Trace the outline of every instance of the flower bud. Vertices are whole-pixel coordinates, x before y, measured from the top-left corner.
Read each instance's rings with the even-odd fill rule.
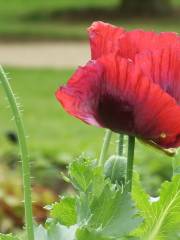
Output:
[[[116,155],[112,155],[106,162],[104,168],[104,173],[106,178],[110,178],[112,183],[124,184],[125,182],[126,171],[126,167],[127,161],[125,157]]]

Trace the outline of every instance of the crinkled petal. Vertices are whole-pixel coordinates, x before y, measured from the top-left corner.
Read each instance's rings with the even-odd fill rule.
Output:
[[[56,96],[66,110],[71,114],[90,124],[105,127],[119,133],[124,133],[137,136],[154,142],[161,146],[168,148],[180,146],[180,108],[172,97],[166,93],[156,84],[151,81],[145,76],[137,63],[136,64],[127,59],[121,58],[117,52],[116,54],[110,54],[99,59],[90,62],[84,67],[78,69],[69,81],[66,87],[62,87],[57,91]]]
[[[151,51],[145,52],[136,56],[136,61],[141,67],[145,75],[155,83],[159,84],[163,90],[173,97],[174,97],[178,104],[179,106],[180,104],[180,46],[175,45],[175,46],[167,48],[161,50]]]
[[[138,54],[148,50],[154,51],[154,50],[167,48],[171,47],[175,45],[179,45],[180,43],[180,38],[176,33],[168,32],[157,33],[153,31],[133,30],[134,31],[127,32],[124,35],[119,41],[119,47],[121,56],[124,57],[129,58],[134,60],[135,56]]]
[[[102,67],[99,63],[94,64],[94,61],[89,61],[86,66],[82,67],[79,67],[77,70],[69,80],[67,85],[61,87],[57,90],[56,95],[57,98],[68,113],[76,117],[89,124],[99,126],[99,124],[96,120],[95,115],[96,117],[96,101],[100,91],[99,80],[101,79],[102,73]]]
[[[127,58],[134,59],[135,55],[146,50],[152,50],[165,48],[171,46],[175,43],[180,43],[180,37],[176,33],[168,32],[157,33],[153,31],[134,30],[127,32],[122,28],[114,26],[113,25],[101,22],[94,22],[89,29],[89,36],[90,40],[91,50],[92,59],[96,59],[101,56],[110,53],[114,52],[118,50],[122,57]]]
[[[115,51],[119,49],[119,39],[122,35],[124,33],[124,29],[119,27],[114,26],[110,24],[99,21],[98,22],[94,22],[88,29],[89,36],[91,49],[91,55],[92,59],[96,59],[105,54],[107,54]]]

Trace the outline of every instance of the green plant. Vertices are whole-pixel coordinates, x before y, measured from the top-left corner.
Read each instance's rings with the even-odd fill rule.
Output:
[[[26,234],[25,239],[32,240],[86,240],[84,239],[93,240],[97,239],[102,240],[122,240],[131,239],[154,240],[178,239],[180,235],[179,225],[180,223],[179,213],[180,209],[180,182],[178,154],[174,156],[173,168],[174,176],[171,181],[163,183],[160,192],[160,196],[155,201],[145,192],[141,186],[138,176],[134,174],[134,181],[132,181],[133,175],[133,161],[135,138],[129,137],[126,177],[123,171],[119,171],[117,178],[125,178],[124,182],[118,181],[111,174],[107,177],[105,173],[104,164],[107,159],[107,151],[111,135],[109,130],[106,135],[99,160],[87,160],[82,157],[70,163],[68,170],[68,176],[64,178],[74,186],[76,193],[70,196],[61,197],[59,201],[46,207],[50,212],[50,218],[47,219],[45,226],[33,226],[31,193],[30,186],[30,173],[26,141],[22,122],[13,93],[3,69],[1,69],[1,81],[6,93],[13,111],[18,130],[20,146],[22,153],[22,162],[24,193],[24,203],[26,219]],[[120,157],[125,156],[123,149],[123,143],[124,139],[121,135],[116,154]],[[23,240],[23,237],[14,236],[10,234],[6,235],[0,234],[0,240]]]

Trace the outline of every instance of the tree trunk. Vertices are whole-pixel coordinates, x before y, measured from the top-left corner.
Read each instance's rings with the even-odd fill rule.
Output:
[[[145,16],[150,15],[148,16],[157,15],[166,15],[171,13],[172,12],[172,8],[169,0],[123,0],[120,5],[120,8],[123,14],[126,15]]]

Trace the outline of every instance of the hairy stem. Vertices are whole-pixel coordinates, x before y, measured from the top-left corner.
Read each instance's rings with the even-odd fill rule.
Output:
[[[27,240],[34,240],[33,222],[32,211],[31,187],[30,176],[30,171],[29,156],[27,146],[25,133],[22,119],[17,104],[15,97],[7,77],[2,67],[0,65],[0,80],[2,84],[4,90],[9,102],[15,121],[17,129],[21,155],[22,163],[23,184],[24,192],[24,198],[25,218],[26,222]]]
[[[135,143],[135,137],[133,136],[129,136],[128,143],[128,152],[127,167],[127,174],[126,178],[127,184],[127,189],[130,193],[132,188],[132,184],[133,168],[134,155]]]
[[[112,134],[111,130],[107,129],[106,129],[104,138],[102,147],[99,159],[99,163],[98,161],[99,166],[103,166],[105,162],[105,159],[108,149]]]

